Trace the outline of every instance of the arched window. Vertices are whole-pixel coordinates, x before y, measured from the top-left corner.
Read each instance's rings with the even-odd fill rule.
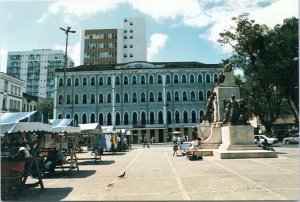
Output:
[[[187,94],[184,90],[183,95],[183,101],[187,101],[188,99],[187,98]]]
[[[196,112],[193,110],[191,114],[192,116],[192,123],[196,123]]]
[[[79,123],[79,117],[77,113],[74,115],[74,119],[77,124]]]
[[[103,76],[99,77],[98,82],[100,86],[101,84],[101,87],[104,83],[103,77],[101,77]]]
[[[95,95],[93,94],[91,94],[90,100],[91,98],[90,103],[93,103],[91,104],[95,103]]]
[[[59,81],[59,86],[63,86],[64,81],[63,78],[60,78]]]
[[[145,84],[146,83],[145,78],[145,76],[143,75],[141,75],[141,84]]]
[[[206,83],[210,83],[211,81],[210,75],[208,74],[206,74]]]
[[[174,83],[179,83],[179,77],[176,73],[174,76]]]
[[[196,96],[194,91],[192,91],[191,94],[191,100],[194,101],[196,100]]]
[[[214,82],[217,83],[218,81],[218,75],[216,74],[214,74]]]
[[[61,95],[59,95],[58,103],[61,104],[63,103],[63,96]]]
[[[116,95],[116,103],[120,103],[120,94],[118,92]]]
[[[160,111],[159,110],[158,117],[158,124],[163,124],[163,113]]]
[[[141,114],[141,123],[142,125],[146,125],[146,114],[147,113],[143,112]]]
[[[190,83],[194,83],[195,82],[194,75],[192,73],[190,76]]]
[[[158,101],[157,99],[158,102],[162,102],[162,93],[160,92],[158,92],[158,99],[157,97]]]
[[[68,78],[67,81],[67,86],[71,86],[71,78]]]
[[[153,84],[154,83],[154,79],[153,75],[149,75],[149,84]]]
[[[155,121],[153,120],[155,119],[154,116],[154,112],[152,110],[150,113],[150,124],[154,124]]]
[[[158,84],[161,84],[162,82],[162,77],[163,76],[159,75],[157,77],[158,81],[157,79]]]
[[[198,74],[198,79],[197,77],[198,83],[202,83],[203,81],[203,79],[202,74]]]
[[[135,75],[133,76],[132,77],[132,84],[137,84],[137,79]]]
[[[124,102],[124,103],[128,103],[129,101],[129,97],[128,93],[125,93],[124,96],[124,100],[123,98]]]
[[[107,78],[107,85],[111,85],[111,77],[109,75]]]
[[[87,84],[87,78],[85,77],[83,77],[82,84],[84,86],[88,85]]]
[[[204,100],[204,96],[202,91],[200,91],[199,94],[199,101],[203,101]]]
[[[167,101],[171,101],[171,93],[169,92],[167,92]]]
[[[100,125],[104,125],[104,117],[102,113],[100,113],[99,116],[98,122]]]
[[[83,104],[86,104],[87,102],[87,98],[86,94],[83,94],[82,101]]]
[[[200,110],[200,124],[203,120],[203,116],[204,114],[203,110]]]
[[[76,94],[75,93],[74,99],[74,103],[77,104],[79,103],[79,96]]]
[[[91,82],[91,86],[94,86],[95,84],[95,77],[91,77],[90,84]]]
[[[128,125],[129,123],[129,119],[128,114],[126,111],[124,114],[124,125]]]
[[[184,121],[183,119],[184,123],[188,123],[188,115],[187,111],[184,111],[183,115]]]
[[[133,116],[132,123],[133,125],[137,125],[138,121],[138,117],[136,112],[134,112],[132,118]]]
[[[79,84],[79,78],[77,76],[75,79],[75,86],[78,86]]]
[[[72,96],[68,95],[67,96],[66,104],[71,104],[71,97]]]
[[[107,125],[112,125],[112,118],[111,113],[108,113],[107,116]]]
[[[182,83],[186,83],[187,81],[186,76],[187,75],[183,74],[181,80],[182,78]]]
[[[111,94],[109,92],[107,95],[107,103],[111,103]]]
[[[179,94],[176,90],[175,95],[175,101],[179,101]]]
[[[150,102],[154,102],[155,101],[154,97],[154,93],[152,92],[150,92],[150,94],[149,98],[150,96],[149,100]]]
[[[69,113],[66,115],[66,119],[70,119],[71,117]]]
[[[120,77],[118,76],[116,76],[115,84],[118,85],[120,85]]]
[[[123,83],[125,84],[123,85],[128,85],[129,81],[128,83],[128,76],[124,76],[124,78],[122,79],[124,79]]]
[[[211,92],[209,91],[207,91],[207,95],[206,99],[208,100],[209,96],[210,98]]]
[[[82,122],[83,124],[87,123],[87,117],[85,113],[83,113],[82,118]]]
[[[62,114],[58,114],[58,119],[62,119]]]
[[[99,103],[103,103],[104,102],[103,95],[104,94],[99,94]]]
[[[179,111],[176,111],[175,114],[175,123],[180,123],[180,115]]]
[[[145,102],[146,100],[146,98],[144,97],[146,97],[144,92],[142,92],[141,95],[141,102]]]
[[[166,83],[171,83],[171,77],[168,73],[168,75],[166,75]]]
[[[95,114],[93,112],[90,116],[90,123],[95,123]]]
[[[170,124],[172,123],[172,116],[171,111],[168,111],[167,114],[167,123]]]
[[[137,102],[137,94],[135,93],[133,93],[132,98],[132,102]]]
[[[115,121],[115,125],[120,125],[121,123],[120,117],[120,113],[118,111],[116,114]]]

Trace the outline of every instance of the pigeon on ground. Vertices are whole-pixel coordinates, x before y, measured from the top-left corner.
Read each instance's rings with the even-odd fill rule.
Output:
[[[125,172],[117,177],[122,178],[125,176]]]

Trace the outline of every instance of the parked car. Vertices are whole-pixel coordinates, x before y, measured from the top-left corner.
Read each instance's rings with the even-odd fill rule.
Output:
[[[299,142],[299,133],[297,134],[293,135],[295,136],[284,138],[283,141],[286,145],[287,144],[293,143],[298,144]]]
[[[272,145],[273,144],[277,144],[279,142],[277,138],[274,138],[268,137],[265,135],[255,135],[254,138],[255,138],[254,141],[255,144],[259,144],[263,143],[265,138],[267,139],[268,143],[268,144]]]

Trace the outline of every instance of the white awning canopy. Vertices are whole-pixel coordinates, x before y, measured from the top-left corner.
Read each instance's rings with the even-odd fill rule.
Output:
[[[51,124],[49,124],[48,120],[44,117],[42,113],[38,111],[34,111],[32,112],[28,112],[8,113],[0,113],[0,133],[4,134],[5,133],[26,132],[39,132],[43,131],[50,132],[55,132]]]
[[[89,123],[87,124],[79,124],[81,132],[81,133],[86,134],[92,133],[93,134],[102,134],[103,132],[101,126],[97,123]]]
[[[55,132],[60,133],[80,133],[81,131],[80,127],[78,126],[74,126],[77,124],[75,124],[73,119],[49,119],[49,121],[52,125],[53,128]]]

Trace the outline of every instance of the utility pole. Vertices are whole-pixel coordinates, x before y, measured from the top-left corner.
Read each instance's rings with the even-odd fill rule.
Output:
[[[64,109],[66,93],[66,77],[67,61],[67,55],[68,39],[68,34],[70,33],[74,33],[77,31],[73,31],[72,32],[71,27],[67,27],[67,29],[65,29],[61,27],[60,26],[60,30],[64,31],[66,35],[66,42],[65,49],[64,66],[64,76],[63,91],[62,108],[62,119],[66,118],[65,117],[65,109]]]

